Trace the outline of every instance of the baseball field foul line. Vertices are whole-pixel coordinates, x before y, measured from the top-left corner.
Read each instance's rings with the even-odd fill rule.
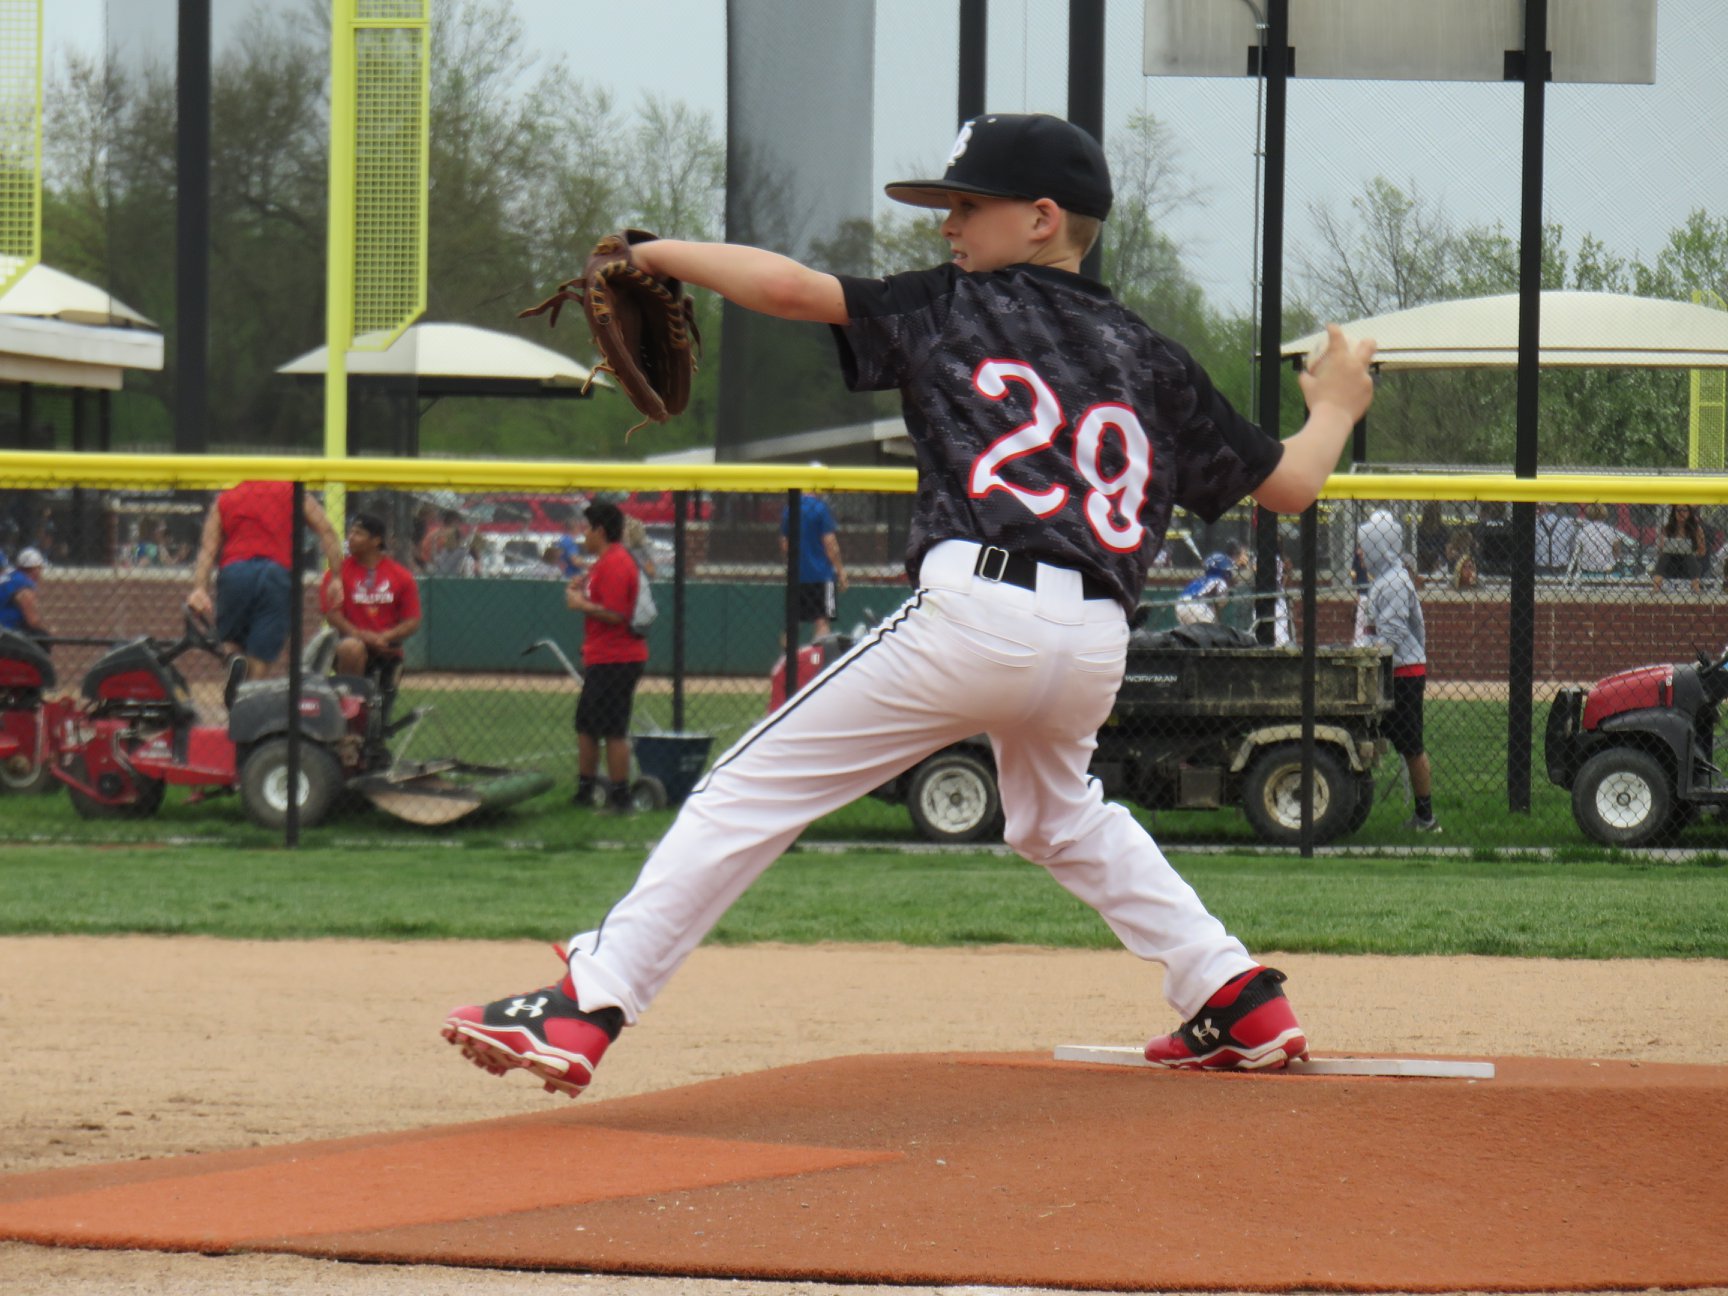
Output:
[[[1288,1074],[1303,1075],[1388,1076],[1482,1079],[1492,1079],[1495,1073],[1494,1063],[1443,1059],[1334,1057],[1290,1061],[1285,1069]],[[1054,1060],[1126,1066],[1153,1067],[1139,1046],[1061,1045],[1054,1049]]]

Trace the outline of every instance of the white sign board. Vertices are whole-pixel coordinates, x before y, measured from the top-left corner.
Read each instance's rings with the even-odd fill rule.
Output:
[[[1524,0],[1289,0],[1291,75],[1301,78],[1497,81],[1521,78]],[[1549,0],[1548,37],[1554,82],[1648,84],[1655,82],[1656,0]],[[1265,14],[1266,0],[1145,0],[1144,74],[1151,76],[1255,76],[1262,37],[1255,14]]]

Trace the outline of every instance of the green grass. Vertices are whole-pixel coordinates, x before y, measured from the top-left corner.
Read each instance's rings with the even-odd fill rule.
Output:
[[[585,839],[590,820],[565,805],[573,785],[576,757],[571,721],[574,693],[507,690],[407,690],[400,710],[427,703],[431,711],[419,729],[396,745],[411,759],[455,754],[470,762],[540,768],[556,778],[554,789],[489,823],[465,821],[455,832],[557,845]],[[1567,795],[1536,774],[1531,815],[1509,814],[1504,792],[1505,704],[1438,700],[1429,701],[1428,736],[1435,770],[1437,811],[1447,829],[1442,845],[1482,849],[1561,848],[1603,858],[1573,824]],[[170,788],[166,806],[153,820],[84,822],[75,815],[64,793],[42,797],[0,797],[0,840],[144,842],[189,838],[246,846],[271,845],[280,838],[252,827],[232,797],[188,806],[183,792]],[[764,714],[765,692],[742,680],[735,691],[692,692],[687,700],[684,728],[713,735],[714,757]],[[865,798],[811,825],[808,840],[894,843],[915,839],[905,808]],[[1129,805],[1166,845],[1257,843],[1240,811],[1152,812]],[[361,806],[304,836],[310,845],[358,837],[410,846],[434,835]],[[1377,781],[1391,789],[1349,845],[1407,847],[1417,842],[1402,826],[1410,811],[1396,788],[1396,757],[1381,762]],[[671,697],[645,692],[638,697],[634,726],[640,734],[672,729]],[[1704,823],[1689,830],[1680,844],[1688,849],[1728,852],[1728,828]],[[652,817],[638,825],[608,825],[611,840],[649,840],[664,830],[665,820]]]
[[[635,847],[522,848],[483,838],[415,847],[326,845],[299,850],[174,847],[11,846],[0,860],[0,933],[192,933],[239,938],[554,938],[596,923],[633,879],[644,855]],[[1179,867],[1214,911],[1254,949],[1345,953],[1506,955],[1526,957],[1728,957],[1728,874],[1719,867],[1613,861],[1325,858],[1216,855],[1179,858]],[[1112,949],[1117,943],[1097,917],[1034,867],[1004,853],[794,850],[767,873],[724,918],[713,936],[719,942],[895,942],[913,945],[1023,944]]]

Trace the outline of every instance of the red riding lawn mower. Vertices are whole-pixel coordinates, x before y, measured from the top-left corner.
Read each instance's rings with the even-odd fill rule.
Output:
[[[171,642],[144,637],[111,646],[89,669],[76,696],[49,696],[57,680],[43,645],[14,632],[0,630],[0,757],[12,791],[43,787],[44,775],[66,785],[74,808],[85,818],[148,817],[160,809],[168,784],[238,794],[249,817],[262,826],[280,829],[289,805],[288,680],[279,678],[240,685],[225,724],[200,723],[188,683],[175,661],[191,650],[221,655],[209,624],[187,612],[183,637]],[[422,709],[392,722],[397,669],[379,678],[326,675],[334,636],[321,635],[309,645],[299,707],[298,814],[303,828],[323,822],[347,790],[357,792],[388,813],[421,824],[443,824],[483,808],[500,808],[544,791],[553,781],[543,774],[464,764],[453,759],[406,763],[392,755],[389,741],[424,718]],[[50,638],[48,644],[108,642]]]
[[[1714,737],[1720,702],[1728,695],[1728,654],[1713,659],[1699,652],[1696,664],[1653,665],[1620,672],[1603,679],[1593,687],[1560,689],[1552,705],[1545,732],[1545,761],[1550,781],[1571,791],[1574,817],[1585,834],[1606,846],[1637,847],[1668,839],[1708,810],[1728,804],[1728,782],[1714,760]]]

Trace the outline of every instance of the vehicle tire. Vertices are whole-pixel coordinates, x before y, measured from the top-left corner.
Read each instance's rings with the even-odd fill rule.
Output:
[[[1353,834],[1362,827],[1370,816],[1374,805],[1375,789],[1373,774],[1370,770],[1358,774],[1355,779],[1356,799],[1343,831],[1344,835]]]
[[[1645,751],[1628,747],[1615,747],[1596,753],[1584,763],[1574,781],[1572,795],[1574,817],[1582,831],[1593,840],[1609,846],[1634,847],[1651,844],[1669,828],[1673,818],[1674,798],[1670,775],[1660,760]]]
[[[112,771],[94,785],[107,796],[112,788],[112,799],[97,799],[68,784],[68,793],[74,809],[81,818],[92,820],[148,818],[158,811],[165,797],[165,784],[161,780]],[[88,785],[92,783],[85,758],[77,755],[67,767],[67,772],[79,781]]]
[[[630,786],[631,805],[636,812],[654,811],[666,808],[669,803],[669,796],[662,782],[653,776],[644,775],[637,778]]]
[[[1249,821],[1260,839],[1276,845],[1300,845],[1302,753],[1300,743],[1288,742],[1268,746],[1250,762],[1243,779],[1242,804]],[[1329,746],[1316,746],[1314,774],[1313,838],[1316,844],[1326,844],[1348,830],[1358,798],[1357,780],[1341,757]]]
[[[966,843],[1001,834],[1002,812],[995,772],[990,763],[975,753],[961,750],[944,750],[924,760],[908,774],[906,802],[913,824],[924,838],[937,843]]]
[[[286,820],[288,801],[288,741],[284,736],[259,743],[246,757],[240,772],[240,796],[249,817],[259,826],[281,830]],[[330,751],[310,741],[300,742],[299,792],[296,798],[299,808],[299,825],[303,828],[315,827],[327,818],[344,786],[341,765]]]
[[[34,795],[52,791],[58,782],[53,776],[51,765],[46,759],[38,765],[22,755],[15,755],[7,760],[0,760],[0,795]]]

